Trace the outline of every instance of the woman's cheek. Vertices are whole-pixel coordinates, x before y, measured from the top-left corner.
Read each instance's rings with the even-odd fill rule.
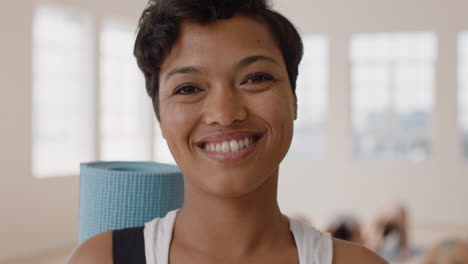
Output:
[[[186,137],[191,129],[190,130],[190,126],[193,121],[194,117],[194,112],[190,105],[186,104],[166,103],[161,109],[161,127],[165,136],[166,140],[169,138],[178,138],[177,142],[182,137]]]
[[[193,108],[190,104],[181,104],[176,103],[172,104],[166,104],[161,107],[161,127],[164,137],[173,156],[178,165],[183,166],[179,163],[186,160],[185,155],[188,155],[187,150],[188,146],[190,143],[190,134],[196,126],[195,121],[196,120]]]
[[[287,93],[283,92],[279,89],[270,91],[272,92],[270,93],[257,103],[256,111],[262,112],[261,116],[263,116],[272,123],[278,123],[284,124],[294,120],[294,101],[291,96]],[[289,100],[285,99],[287,98],[292,98]]]
[[[276,107],[272,107],[272,126],[276,127],[277,131],[276,131],[281,139],[281,143],[285,144],[284,148],[289,148],[290,142],[292,138],[295,114],[294,109],[294,103],[295,105],[294,97],[288,92],[283,91],[281,92],[275,93],[274,98],[271,99],[273,103]]]

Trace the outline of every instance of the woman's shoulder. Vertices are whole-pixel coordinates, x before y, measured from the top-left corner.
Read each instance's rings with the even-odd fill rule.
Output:
[[[333,239],[333,264],[389,264],[386,261],[370,250],[360,245],[353,243],[334,238]]]
[[[72,264],[111,264],[113,263],[112,248],[112,237],[113,231],[106,231],[90,238],[84,242],[79,245],[72,253],[67,263]]]
[[[342,240],[333,238],[330,233],[321,231],[310,225],[294,219],[290,221],[293,232],[296,237],[302,245],[303,247],[315,250],[315,252],[323,252],[319,255],[315,255],[314,260],[317,256],[323,261],[321,262],[336,264],[388,264],[386,261],[370,250],[360,245]],[[311,245],[314,248],[310,248]]]
[[[172,229],[174,222],[175,216],[178,210],[175,210],[168,212],[166,216],[161,218],[155,218],[141,226],[134,227],[115,230],[106,231],[91,237],[87,240],[79,245],[72,253],[67,263],[70,264],[80,264],[84,263],[89,264],[93,264],[97,263],[101,264],[113,264],[113,258],[119,259],[124,258],[136,259],[138,263],[143,261],[145,254],[145,240],[144,231],[147,227],[149,232],[155,234],[156,229],[164,229],[168,234],[172,234]],[[118,250],[122,248],[128,249],[126,251]],[[113,253],[115,245],[117,250]]]

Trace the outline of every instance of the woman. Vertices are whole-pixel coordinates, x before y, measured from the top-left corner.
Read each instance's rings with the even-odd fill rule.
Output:
[[[155,112],[160,123],[161,130],[174,158],[185,175],[185,200],[181,210],[170,212],[165,218],[152,220],[144,226],[144,250],[140,249],[147,264],[209,263],[386,263],[366,248],[332,238],[298,221],[290,220],[280,212],[277,201],[278,169],[290,146],[297,109],[295,87],[298,65],[302,56],[302,45],[298,33],[288,20],[268,7],[264,0],[199,1],[193,0],[152,0],[143,13],[135,46],[135,54],[140,68],[145,75],[148,93],[152,98]],[[109,231],[98,235],[83,243],[73,254],[70,263],[124,263],[116,254],[115,232]]]

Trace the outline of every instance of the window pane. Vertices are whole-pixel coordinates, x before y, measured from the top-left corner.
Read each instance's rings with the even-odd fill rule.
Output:
[[[33,132],[32,160],[33,175],[40,177],[75,175],[79,174],[79,163],[94,159],[93,138],[92,84],[90,32],[90,22],[87,16],[73,11],[45,6],[41,6],[35,12],[33,20]]]
[[[459,90],[459,120],[462,131],[463,139],[463,144],[464,154],[467,159],[468,157],[468,31],[459,34],[459,63],[458,68]]]
[[[137,66],[135,58],[133,57],[134,31],[133,25],[115,21],[106,21],[103,25],[100,36],[100,127],[101,160],[151,160],[151,105],[145,90],[144,78]]]
[[[294,127],[294,136],[288,157],[297,158],[317,158],[323,155],[325,148],[325,121],[327,105],[328,69],[328,43],[326,38],[321,36],[303,36],[304,52],[304,56],[299,67],[299,76],[298,74],[296,93],[298,101],[298,115]]]
[[[356,153],[359,158],[370,159],[394,159],[419,161],[427,158],[430,150],[430,134],[431,118],[434,100],[433,95],[435,67],[435,62],[437,54],[437,43],[435,35],[429,32],[418,32],[414,33],[390,33],[360,34],[353,36],[350,46],[353,124],[356,142]]]

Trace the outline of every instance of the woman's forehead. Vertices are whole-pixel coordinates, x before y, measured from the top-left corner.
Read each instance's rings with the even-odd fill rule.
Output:
[[[260,55],[270,57],[284,65],[281,52],[266,24],[257,21],[246,16],[238,15],[230,19],[220,20],[210,24],[204,25],[194,22],[182,22],[178,38],[172,47],[170,52],[161,65],[161,76],[177,67],[181,67],[187,65],[195,65],[201,67],[219,67],[231,65],[246,57]]]
[[[261,34],[255,39],[260,39],[264,37],[270,37],[269,30],[267,24],[259,22],[258,20],[245,15],[238,14],[228,19],[220,19],[208,24],[201,24],[195,21],[187,20],[181,23],[180,30],[181,34],[180,37],[186,36],[187,37],[192,37],[196,35],[202,34],[207,36],[211,36],[215,38],[219,36],[234,35],[240,36],[243,35],[249,35],[250,33],[254,33]],[[250,36],[252,38],[256,36]]]

